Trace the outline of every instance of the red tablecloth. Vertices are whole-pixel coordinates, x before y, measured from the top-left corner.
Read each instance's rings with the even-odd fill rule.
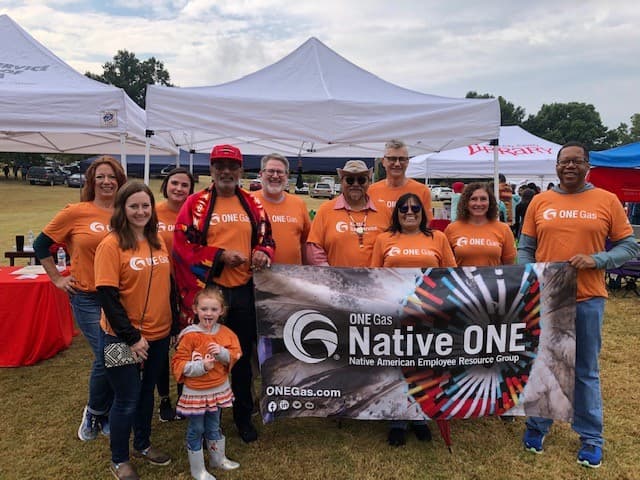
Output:
[[[442,231],[451,223],[451,221],[447,219],[432,219],[430,223],[429,224],[430,228]]]
[[[47,275],[38,275],[38,279],[19,279],[10,273],[22,267],[2,267],[0,271],[0,367],[12,367],[30,365],[53,356],[70,345],[74,331],[73,318],[68,296],[53,285]]]

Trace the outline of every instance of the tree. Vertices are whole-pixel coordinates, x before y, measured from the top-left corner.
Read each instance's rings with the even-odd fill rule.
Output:
[[[561,145],[570,141],[579,141],[586,145],[588,149],[598,150],[609,148],[612,138],[603,124],[599,114],[593,105],[578,102],[560,103],[544,104],[536,115],[529,115],[522,127],[533,134]]]
[[[630,117],[631,123],[630,132],[629,130],[630,138],[630,142],[636,142],[640,141],[640,113],[636,113]]]
[[[500,96],[498,97],[501,114],[501,126],[508,126],[521,125],[525,116],[525,109],[519,106],[517,107],[511,102],[507,101],[504,97]],[[483,94],[479,94],[474,91],[468,91],[465,98],[496,98],[492,95],[487,93]]]
[[[163,62],[159,61],[153,57],[143,61],[138,60],[134,53],[126,50],[119,50],[111,62],[106,62],[103,66],[103,75],[97,75],[90,72],[86,72],[86,76],[95,80],[122,88],[129,96],[134,101],[143,108],[145,107],[146,88],[148,84],[159,84],[167,86],[173,86],[170,82],[170,76],[169,71],[165,70]]]

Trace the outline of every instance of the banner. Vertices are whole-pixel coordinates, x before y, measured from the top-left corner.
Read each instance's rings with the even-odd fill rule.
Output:
[[[255,273],[259,360],[262,380],[261,409],[265,423],[281,417],[336,416],[363,419],[443,419],[503,415],[530,415],[571,421],[574,384],[576,271],[564,262],[492,267],[464,267],[444,269],[387,268],[365,269],[274,265],[270,270]]]

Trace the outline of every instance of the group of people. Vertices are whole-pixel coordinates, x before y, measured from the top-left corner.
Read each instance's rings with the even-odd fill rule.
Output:
[[[576,384],[574,429],[580,434],[582,444],[577,461],[590,467],[599,467],[602,456],[602,415],[598,365],[604,298],[604,269],[619,265],[638,254],[633,232],[616,197],[585,182],[589,153],[582,144],[566,144],[558,154],[557,169],[560,185],[533,198],[524,217],[518,253],[511,228],[498,220],[498,203],[489,184],[471,183],[463,188],[456,209],[457,219],[443,232],[429,228],[431,218],[430,189],[405,175],[409,160],[406,144],[394,139],[386,144],[382,162],[387,177],[373,184],[371,171],[363,161],[351,160],[337,171],[342,194],[321,205],[312,223],[303,200],[286,192],[290,162],[278,153],[262,158],[260,174],[263,190],[253,195],[240,188],[242,153],[233,145],[215,145],[210,156],[212,184],[195,194],[193,177],[186,170],[176,169],[163,181],[162,192],[168,201],[156,206],[152,192],[144,184],[127,181],[120,165],[110,157],[100,157],[89,168],[81,202],[64,208],[45,228],[33,247],[54,284],[70,294],[75,318],[90,343],[95,356],[87,402],[78,435],[83,441],[95,438],[100,431],[110,437],[112,471],[117,478],[138,479],[129,456],[129,436],[134,432],[133,455],[157,465],[167,465],[172,459],[151,445],[150,438],[156,384],[162,402],[169,403],[169,347],[173,338],[178,337],[171,368],[180,386],[177,414],[189,418],[187,449],[193,478],[212,479],[203,463],[203,438],[213,467],[231,469],[240,466],[225,456],[225,439],[220,429],[220,409],[230,407],[240,438],[249,444],[259,437],[253,422],[252,361],[256,338],[253,274],[275,263],[344,267],[418,267],[493,266],[518,262],[567,261],[578,270]],[[525,448],[539,453],[551,421],[529,418],[524,439]],[[55,243],[65,243],[71,255],[71,275],[58,273],[48,249]],[[388,444],[398,446],[406,442],[407,421],[391,423]],[[568,215],[546,216],[548,208],[589,210],[589,216],[571,220]],[[424,421],[410,424],[419,440],[429,440],[432,436]],[[111,355],[123,343],[133,360],[115,363]],[[604,239],[609,238],[614,246],[605,252]]]

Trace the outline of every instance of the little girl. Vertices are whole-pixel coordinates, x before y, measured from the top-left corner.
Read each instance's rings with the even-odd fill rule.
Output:
[[[172,361],[172,370],[177,381],[185,384],[176,408],[177,414],[189,418],[186,438],[191,474],[196,480],[215,480],[214,476],[210,475],[205,468],[202,447],[203,435],[210,454],[210,467],[231,470],[239,467],[239,463],[229,460],[225,455],[225,439],[220,429],[221,408],[232,407],[233,397],[229,381],[229,373],[234,364],[242,355],[238,338],[231,330],[217,322],[224,316],[226,309],[222,293],[216,287],[207,287],[196,294],[193,307],[196,323],[185,328],[179,336],[177,350]]]

